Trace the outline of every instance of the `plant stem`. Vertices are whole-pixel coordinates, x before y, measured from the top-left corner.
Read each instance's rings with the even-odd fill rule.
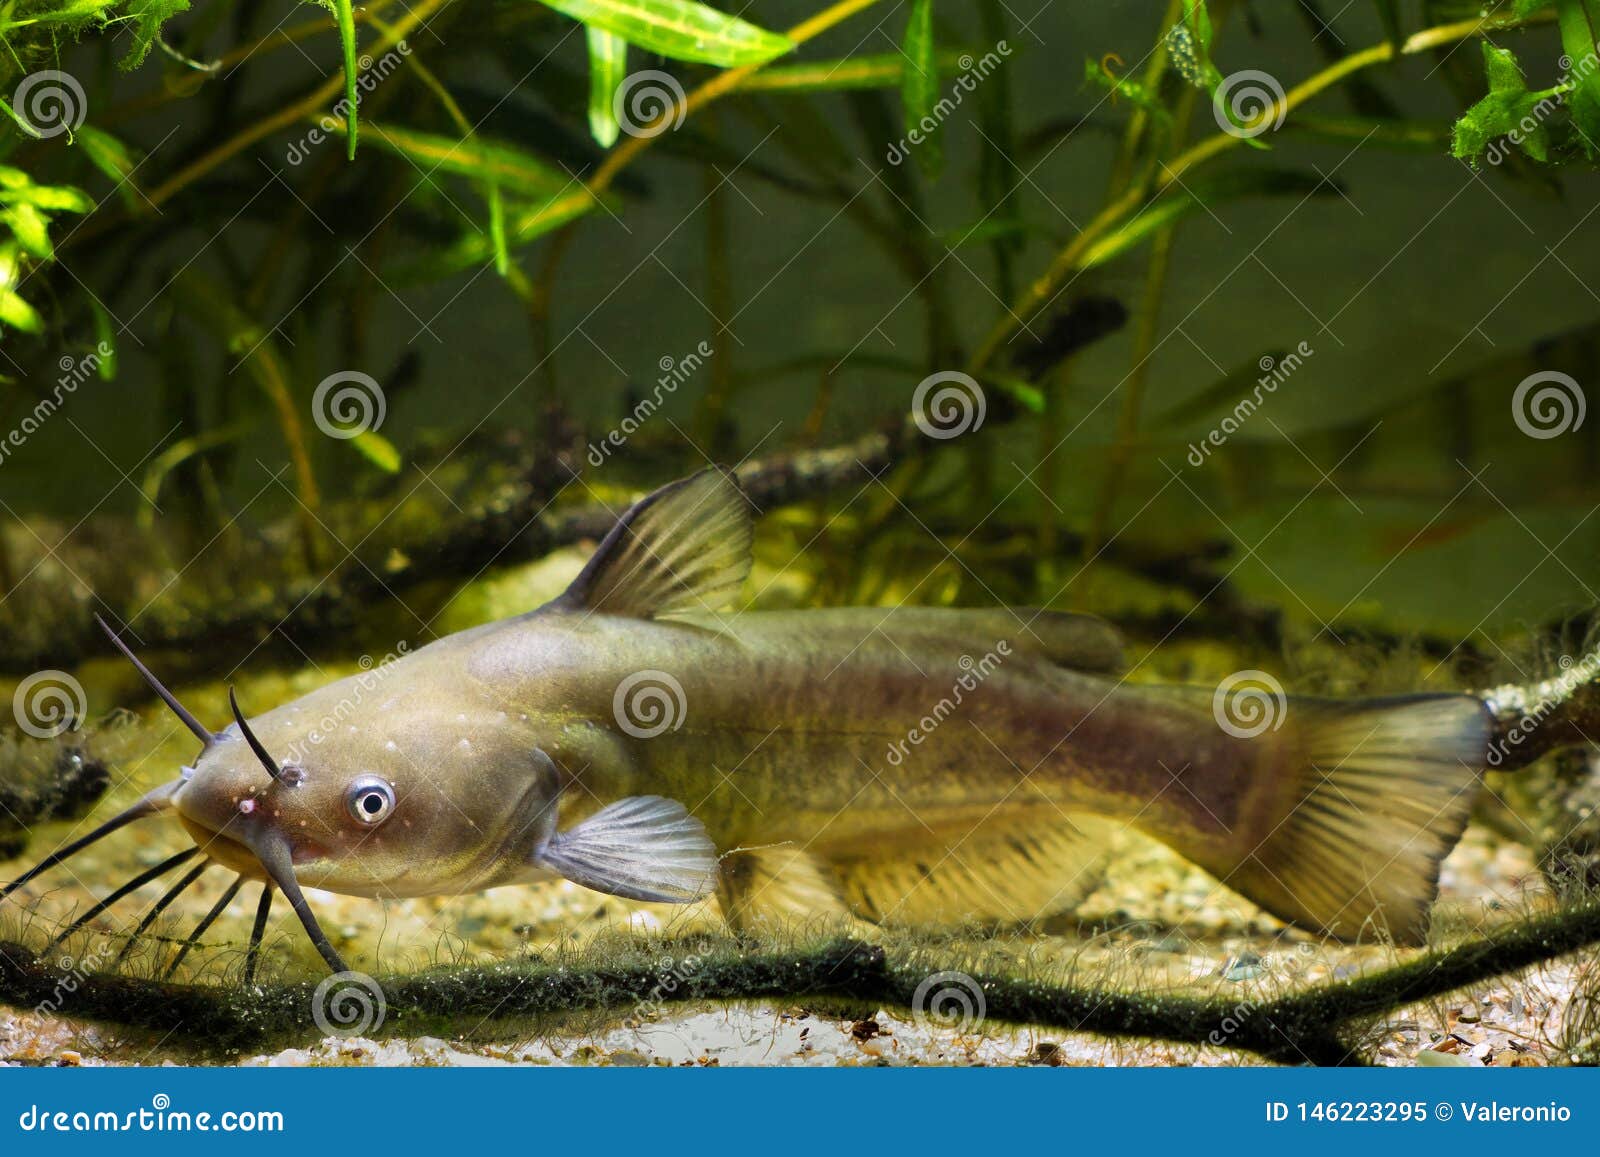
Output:
[[[1133,184],[1125,193],[1106,206],[1073,240],[1060,250],[1044,273],[1029,286],[1017,303],[994,324],[968,365],[968,373],[977,374],[988,366],[1021,325],[1047,304],[1068,280],[1091,245],[1143,206],[1149,197],[1164,190],[1186,171],[1240,144],[1246,138],[1222,131],[1186,150],[1162,170],[1161,174]],[[1260,119],[1279,120],[1300,105],[1359,70],[1396,58],[1395,46],[1385,42],[1339,60],[1286,93],[1285,97],[1263,112]],[[1490,31],[1500,31],[1548,22],[1548,13],[1522,19],[1499,19],[1492,16],[1478,17],[1425,29],[1405,39],[1397,55],[1415,55]]]
[[[312,113],[342,92],[346,83],[341,72],[300,99],[263,118],[196,160],[147,193],[145,198],[155,207],[159,207],[194,182],[258,141]],[[406,12],[370,49],[370,53],[381,53],[391,48],[452,0],[419,0],[415,7]]]

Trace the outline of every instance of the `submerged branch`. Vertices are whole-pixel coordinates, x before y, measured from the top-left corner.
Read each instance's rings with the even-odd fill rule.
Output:
[[[1366,1063],[1352,1037],[1372,1018],[1579,951],[1600,941],[1600,902],[1593,900],[1352,979],[1330,981],[1287,995],[1210,997],[1123,992],[1037,977],[965,972],[982,997],[988,1019],[1118,1037],[1140,1037],[1247,1051],[1277,1062],[1338,1065]],[[718,941],[707,947],[685,945],[689,957],[635,950],[595,964],[524,961],[442,968],[380,981],[386,1024],[403,1035],[468,1018],[485,1020],[600,1010],[622,1013],[673,1003],[829,998],[889,1007],[925,1006],[928,977],[960,969],[961,960],[935,960],[933,950],[900,951],[848,940],[806,949],[749,950],[734,942]],[[61,976],[24,947],[0,945],[0,1000],[24,1008],[48,1003],[65,1015],[166,1032],[228,1050],[316,1036],[317,985],[312,982],[243,987],[173,984],[113,974],[76,975],[64,998]]]

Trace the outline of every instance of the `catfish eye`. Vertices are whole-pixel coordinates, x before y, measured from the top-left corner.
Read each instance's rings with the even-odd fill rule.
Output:
[[[356,821],[371,826],[382,822],[394,809],[395,797],[393,788],[387,781],[375,775],[363,775],[352,782],[346,793],[346,801],[349,812]]]

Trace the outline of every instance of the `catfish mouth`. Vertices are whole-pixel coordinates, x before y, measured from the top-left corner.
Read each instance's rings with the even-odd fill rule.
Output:
[[[186,832],[201,851],[215,861],[232,870],[256,879],[270,879],[250,842],[241,836],[214,829],[200,820],[184,813],[180,808],[175,813]],[[296,868],[319,864],[328,858],[328,852],[319,845],[309,842],[290,843],[290,863]],[[277,837],[288,843],[287,838]]]
[[[164,973],[169,978],[185,955],[226,908],[246,880],[262,880],[263,886],[245,962],[245,983],[251,984],[274,890],[282,892],[323,960],[337,973],[348,971],[309,908],[295,875],[295,864],[327,860],[326,850],[306,841],[295,847],[284,833],[259,822],[242,825],[245,830],[229,834],[217,829],[182,806],[182,797],[191,785],[192,768],[184,776],[153,789],[129,807],[49,855],[0,889],[0,903],[32,880],[135,821],[167,814],[175,815],[196,845],[133,877],[89,909],[52,941],[52,949],[114,904],[165,873],[198,857],[199,861],[154,904],[116,959],[121,962],[164,909],[188,889],[211,864],[220,863],[239,875],[196,928]],[[129,660],[144,680],[202,744],[202,755],[222,740],[185,709],[98,614],[94,617],[118,651]],[[230,686],[229,700],[239,731],[274,782],[284,775],[285,768],[271,757],[248,726]]]

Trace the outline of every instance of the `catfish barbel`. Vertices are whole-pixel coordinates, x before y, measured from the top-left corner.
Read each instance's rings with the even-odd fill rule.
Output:
[[[214,734],[188,713],[113,634],[112,639],[204,746],[193,767],[20,876],[0,898],[125,824],[149,816],[176,817],[194,845],[135,877],[75,920],[58,942],[155,877],[191,865],[137,926],[122,953],[211,865],[238,875],[168,968],[169,974],[247,881],[263,882],[245,973],[251,977],[274,893],[282,892],[329,968],[345,968],[302,893],[304,886],[367,897],[454,895],[559,877],[629,900],[689,903],[714,893],[731,926],[814,918],[914,924],[1023,923],[1073,907],[1094,886],[1109,830],[1125,824],[1153,836],[1282,920],[1342,938],[1385,936],[1402,945],[1424,942],[1442,860],[1462,834],[1500,721],[1491,702],[1461,693],[1350,700],[1267,696],[1227,703],[1218,689],[1128,684],[1121,676],[1121,643],[1111,626],[1089,616],[1032,610],[867,608],[719,614],[750,573],[753,512],[731,474],[715,468],[657,490],[626,511],[564,594],[536,611],[461,632],[247,720],[230,691],[234,722]]]

